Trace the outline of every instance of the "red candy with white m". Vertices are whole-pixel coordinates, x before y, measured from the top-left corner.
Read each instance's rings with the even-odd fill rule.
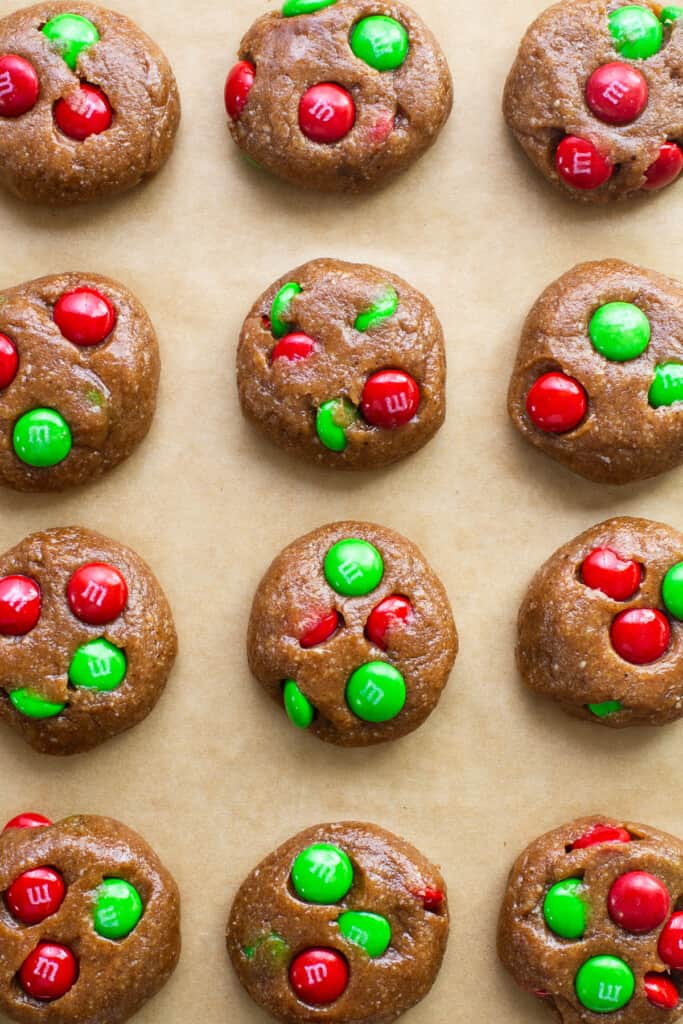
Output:
[[[24,58],[14,54],[10,54],[0,57],[0,116],[10,118],[16,118],[30,111],[35,105],[38,99],[40,89],[38,76],[32,64]]]
[[[27,925],[39,923],[56,912],[62,904],[65,893],[65,886],[62,876],[51,867],[40,867],[24,872],[13,881],[6,894],[6,900],[9,910],[16,919]]]
[[[327,1005],[338,1000],[347,987],[349,979],[349,969],[345,958],[335,950],[324,948],[311,948],[300,953],[292,962],[289,973],[291,985],[297,995],[304,1003],[317,1006]]]
[[[103,563],[89,563],[79,568],[71,577],[67,586],[67,599],[72,612],[82,621],[94,625],[102,625],[114,621],[124,610],[128,596],[128,588],[124,577],[118,569],[111,565]]]
[[[54,109],[54,118],[61,131],[70,138],[79,141],[83,141],[92,135],[101,133],[110,128],[113,118],[113,111],[107,97],[100,89],[83,83],[79,89],[69,93],[67,97],[58,101]]]
[[[31,952],[19,970],[19,980],[23,989],[35,999],[42,1001],[53,1001],[65,995],[76,981],[78,974],[78,966],[75,956],[68,947],[56,943],[42,942]]]
[[[574,188],[587,191],[596,189],[609,180],[613,171],[613,166],[609,158],[603,155],[591,141],[574,136],[566,136],[557,147],[555,159],[556,168],[562,180]]]
[[[353,99],[348,91],[333,83],[320,83],[309,88],[301,98],[299,106],[299,123],[302,133],[311,141],[321,144],[332,144],[338,142],[350,132],[355,122],[356,111]]]
[[[620,62],[612,62],[599,67],[591,76],[587,84],[586,97],[588,105],[594,114],[605,123],[616,125],[625,125],[637,119],[645,109],[648,99],[648,87],[644,75],[634,67]]]
[[[366,380],[361,399],[361,409],[364,419],[372,425],[385,429],[394,429],[404,425],[414,418],[418,410],[420,398],[419,388],[415,380],[404,371],[389,369],[377,372]]]
[[[40,616],[41,606],[41,593],[40,588],[36,582],[28,577],[20,575],[11,575],[0,579],[0,635],[11,636],[22,636],[31,631],[37,624]]]

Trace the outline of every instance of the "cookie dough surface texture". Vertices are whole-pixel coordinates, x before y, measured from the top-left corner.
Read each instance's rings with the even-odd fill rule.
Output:
[[[612,728],[663,724],[683,716],[683,534],[666,525],[644,519],[620,517],[596,525],[557,550],[535,574],[519,611],[517,661],[523,680],[532,691],[558,701],[567,712]]]
[[[576,473],[596,482],[622,484],[649,478],[678,466],[683,459],[683,286],[678,281],[617,259],[579,264],[548,287],[534,305],[525,322],[508,393],[508,409],[514,425],[529,442]]]
[[[0,482],[21,491],[59,491],[97,477],[126,459],[148,433],[155,410],[160,368],[159,348],[154,328],[143,306],[126,287],[110,279],[94,274],[74,272],[40,278],[0,292]],[[6,376],[1,370],[12,363]]]
[[[174,880],[145,841],[129,828],[107,817],[73,816],[48,827],[10,829],[0,836],[0,887],[6,899],[0,921],[0,1012],[21,1024],[122,1024],[161,989],[174,970],[180,953],[179,894]],[[36,880],[24,874],[48,867],[50,878]],[[58,895],[54,897],[55,874],[61,882]],[[28,924],[22,919],[29,910],[34,923]],[[122,890],[128,895],[128,905],[120,897]]]
[[[122,14],[88,3],[52,0],[17,11],[0,19],[0,179],[9,190],[23,200],[54,205],[71,205],[127,190],[161,168],[170,154],[180,117],[180,103],[174,75],[164,53],[140,28]],[[27,75],[35,84],[34,92],[17,107],[8,102],[24,91]],[[22,73],[6,58],[20,58]]]
[[[0,716],[38,752],[67,755],[85,751],[141,722],[155,706],[164,688],[176,655],[177,643],[171,611],[161,587],[144,560],[128,548],[96,533],[73,527],[34,533],[0,557]]]
[[[511,870],[499,920],[498,949],[500,959],[520,986],[543,1001],[564,1024],[586,1024],[602,1018],[628,1024],[647,1024],[679,1018],[680,948],[674,941],[683,924],[677,907],[683,885],[683,843],[677,838],[647,826],[604,816],[582,818],[539,837],[520,855]]]
[[[339,0],[330,4],[287,1],[281,12],[264,15],[249,30],[239,46],[240,63],[231,71],[225,88],[231,136],[251,159],[283,179],[313,190],[356,192],[379,186],[414,162],[431,146],[452,110],[452,84],[448,65],[436,39],[413,10],[401,3],[361,0]]]
[[[389,1024],[428,993],[437,975],[446,947],[449,923],[445,886],[439,871],[410,844],[375,825],[351,822],[317,825],[288,840],[257,866],[238,890],[229,918],[226,937],[229,954],[242,986],[257,1003],[283,1024],[301,1024],[322,1020],[343,1024]]]
[[[308,729],[323,740],[343,746],[363,746],[398,738],[416,729],[433,711],[447,682],[457,653],[458,637],[445,589],[414,544],[391,530],[371,524],[351,521],[326,525],[293,542],[275,559],[256,590],[248,630],[248,659],[253,674],[276,702],[283,705],[294,724]]]
[[[445,415],[445,351],[442,327],[430,302],[402,279],[379,268],[319,258],[285,274],[259,297],[243,324],[237,355],[238,390],[244,414],[276,444],[319,464],[336,468],[373,469],[392,463],[424,446],[441,426]]]
[[[562,0],[545,10],[526,32],[507,81],[504,96],[504,113],[511,130],[530,159],[546,178],[577,200],[602,203],[648,193],[674,182],[683,167],[683,153],[678,145],[683,137],[683,109],[677,81],[683,76],[683,25],[678,8],[657,3],[629,3],[624,0]]]

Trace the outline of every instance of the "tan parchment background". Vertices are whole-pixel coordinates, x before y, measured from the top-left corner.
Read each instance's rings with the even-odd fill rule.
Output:
[[[179,79],[185,111],[175,154],[160,178],[120,199],[75,211],[49,212],[0,198],[1,288],[49,272],[83,268],[116,276],[140,295],[159,331],[164,366],[158,413],[148,440],[128,462],[99,483],[61,496],[0,495],[0,550],[33,530],[72,523],[98,529],[134,547],[150,562],[170,595],[182,651],[162,703],[141,727],[89,754],[64,761],[36,755],[5,728],[0,737],[0,817],[33,808],[56,818],[75,812],[110,813],[142,832],[176,875],[183,894],[184,954],[175,978],[138,1016],[139,1024],[255,1024],[266,1019],[240,990],[226,962],[223,925],[234,889],[257,860],[293,832],[317,821],[358,817],[402,833],[443,867],[450,885],[453,926],[446,962],[432,995],[408,1017],[412,1024],[539,1023],[551,1016],[513,984],[494,959],[495,918],[512,857],[536,834],[576,815],[604,809],[683,834],[679,773],[683,724],[618,734],[569,720],[555,706],[522,693],[512,656],[516,608],[532,572],[560,543],[611,513],[643,514],[683,528],[682,472],[621,490],[579,481],[517,439],[506,419],[505,393],[523,316],[544,285],[581,259],[619,256],[683,278],[683,184],[646,202],[605,211],[579,209],[547,188],[509,140],[499,113],[501,86],[521,35],[545,0],[414,0],[445,46],[455,79],[456,111],[435,150],[389,189],[370,198],[344,199],[300,193],[247,166],[228,139],[221,88],[242,34],[263,8],[263,0],[116,0],[166,49]],[[437,711],[420,731],[392,745],[363,751],[336,750],[294,730],[248,677],[243,640],[253,590],[271,558],[291,539],[323,522],[347,517],[367,518],[401,530],[419,544],[449,589],[463,644],[451,684]],[[240,324],[254,297],[277,276],[306,259],[325,255],[377,263],[407,278],[431,297],[446,327],[449,367],[447,423],[425,451],[388,471],[356,476],[305,468],[260,440],[240,419],[234,382],[234,351]],[[2,15],[15,8],[14,0],[1,0]]]

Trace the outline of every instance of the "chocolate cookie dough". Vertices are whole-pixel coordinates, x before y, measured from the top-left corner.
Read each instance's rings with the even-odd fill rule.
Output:
[[[240,44],[239,63],[231,69],[225,85],[225,99],[232,138],[254,162],[293,184],[329,192],[357,192],[381,185],[411,164],[432,145],[448,117],[452,104],[452,84],[447,62],[435,38],[415,12],[402,3],[371,0],[286,0],[281,13],[267,13],[254,24]]]
[[[227,929],[227,949],[240,982],[255,1002],[283,1024],[304,1024],[321,1020],[342,1024],[388,1024],[422,999],[434,984],[446,947],[449,923],[445,886],[439,871],[407,842],[374,825],[352,822],[317,825],[288,840],[257,866],[241,886],[232,906]]]
[[[596,482],[623,484],[652,477],[683,463],[683,284],[659,274],[616,259],[580,264],[547,287],[526,318],[508,395],[508,408],[514,424],[526,439],[574,472]]]
[[[85,751],[139,723],[150,713],[162,693],[176,655],[177,641],[171,612],[161,587],[145,562],[131,550],[98,534],[74,527],[32,534],[0,558],[0,716],[38,752],[67,755]]]
[[[519,612],[517,662],[524,681],[531,690],[558,701],[569,713],[616,729],[632,725],[660,725],[683,716],[683,534],[666,525],[643,519],[620,517],[596,525],[559,549],[538,571],[528,590]]]
[[[633,3],[623,0],[562,0],[545,11],[527,31],[507,81],[504,98],[504,115],[521,146],[544,176],[574,198],[595,203],[604,203],[664,188],[678,177],[683,167],[683,104],[678,83],[683,75],[683,7],[655,3]]]
[[[342,522],[323,526],[291,543],[273,562],[261,582],[254,597],[248,631],[248,661],[253,674],[276,702],[282,705],[293,724],[326,741],[343,746],[364,746],[398,738],[418,728],[436,706],[454,663],[458,647],[457,634],[446,592],[416,546],[390,529],[363,522]]]
[[[176,82],[167,59],[158,46],[127,17],[91,3],[48,0],[0,18],[0,180],[14,195],[24,200],[57,206],[85,202],[129,189],[162,167],[171,151],[181,112]]]
[[[160,364],[157,336],[144,308],[126,287],[107,278],[88,273],[67,273],[41,278],[0,292],[0,482],[22,491],[56,491],[96,478],[128,457],[147,433],[155,410]]]
[[[132,830],[109,818],[83,815],[70,817],[54,825],[38,815],[23,815],[9,823],[0,839],[0,890],[4,896],[0,909],[0,1012],[21,1024],[122,1024],[163,987],[175,968],[180,953],[179,896],[175,882],[151,848]]]
[[[244,415],[278,445],[322,464],[337,468],[370,469],[388,465],[424,446],[442,425],[445,414],[445,353],[442,327],[429,301],[399,277],[371,266],[320,258],[290,271],[270,287],[255,303],[243,324],[237,355],[238,392]]]
[[[542,1000],[564,1024],[590,1023],[607,1014],[622,1024],[658,1024],[661,1020],[676,1021],[680,1015],[680,989],[683,964],[683,913],[678,909],[683,885],[683,843],[677,838],[650,827],[603,816],[583,818],[548,833],[531,843],[512,867],[499,921],[498,946],[499,957],[520,986]]]

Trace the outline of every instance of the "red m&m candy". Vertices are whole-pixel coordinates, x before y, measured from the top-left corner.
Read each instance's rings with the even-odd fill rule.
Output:
[[[568,184],[575,188],[582,190],[594,190],[610,179],[614,167],[608,157],[602,155],[592,142],[575,136],[566,136],[560,143],[556,151],[555,160],[557,170],[561,178]]]
[[[572,850],[583,849],[596,845],[607,843],[620,843],[631,842],[631,835],[626,829],[619,827],[597,824],[596,823],[587,833],[575,840],[571,847]]]
[[[406,623],[412,615],[412,607],[410,602],[407,598],[395,595],[386,598],[373,608],[367,621],[365,632],[369,640],[384,651],[387,647],[387,633]]]
[[[0,116],[11,118],[18,117],[26,113],[34,107],[38,99],[39,93],[39,81],[38,76],[32,64],[18,55],[10,54],[0,57]]]
[[[224,96],[227,113],[233,121],[237,121],[246,105],[251,89],[254,83],[256,71],[255,67],[251,62],[244,60],[234,65],[228,74],[225,85]]]
[[[20,575],[12,575],[0,579],[0,635],[13,636],[25,635],[35,627],[40,617],[41,605],[41,592],[37,583],[28,577]]]
[[[19,971],[19,980],[24,990],[35,999],[43,1001],[52,1001],[58,999],[68,992],[75,982],[78,974],[78,966],[74,955],[68,947],[54,943],[43,942],[38,945],[23,963]]]
[[[574,379],[560,372],[549,372],[538,378],[528,391],[526,399],[526,410],[532,422],[537,428],[550,433],[566,433],[579,425],[585,416],[587,408],[587,397],[584,388]]]
[[[10,338],[3,334],[0,334],[0,390],[9,386],[15,378],[18,367],[19,361],[18,353],[16,347]]]
[[[633,664],[649,664],[660,658],[666,651],[670,643],[671,631],[667,618],[659,610],[646,608],[635,608],[622,612],[614,619],[611,629],[611,640],[616,653],[625,660]]]
[[[20,829],[52,826],[52,822],[47,818],[37,813],[31,812],[24,812],[11,819],[3,828],[3,832],[9,831],[15,829]]]
[[[639,588],[642,580],[642,567],[632,559],[622,559],[612,548],[595,548],[584,560],[581,567],[582,580],[589,588],[599,590],[614,600],[625,601],[633,597]]]
[[[683,970],[683,910],[673,914],[661,932],[658,944],[658,952],[660,959],[670,967],[678,971]]]
[[[646,933],[658,927],[665,919],[669,911],[670,897],[666,886],[657,878],[648,872],[640,871],[632,871],[621,876],[613,883],[608,896],[608,908],[611,919],[627,931],[636,934]]]
[[[605,123],[617,125],[625,125],[637,119],[646,107],[648,99],[648,87],[644,75],[634,67],[620,62],[613,62],[604,65],[593,72],[588,81],[586,91],[586,100],[592,112]]]
[[[93,288],[80,287],[62,295],[54,306],[53,318],[63,336],[76,345],[85,347],[97,345],[106,339],[116,324],[116,312],[110,300]]]
[[[61,905],[65,894],[65,886],[61,874],[49,867],[41,867],[26,871],[15,879],[7,891],[6,896],[7,904],[13,916],[23,923],[30,925],[38,923],[56,912]]]
[[[664,1009],[674,1009],[678,1006],[679,1000],[679,994],[675,984],[669,979],[663,975],[652,972],[645,975],[644,980],[644,988],[648,1001],[659,1008]]]
[[[334,950],[326,948],[310,948],[299,954],[291,963],[289,972],[290,982],[297,996],[304,1002],[310,1005],[327,1005],[336,1001],[343,993],[348,985],[349,975],[348,965],[344,957]]]
[[[68,137],[78,141],[83,141],[92,135],[101,133],[110,128],[113,118],[113,110],[106,96],[100,89],[83,83],[78,89],[56,103],[54,109],[54,118],[61,131]]]
[[[656,190],[666,187],[678,178],[683,168],[683,152],[677,144],[668,141],[662,146],[658,158],[646,171],[646,180],[642,187],[646,190]]]
[[[324,144],[330,144],[338,142],[350,132],[355,122],[355,105],[353,99],[348,91],[333,83],[320,83],[309,88],[301,98],[299,106],[299,123],[302,133],[313,142]]]
[[[444,895],[442,891],[438,889],[428,887],[417,892],[416,894],[423,902],[425,910],[432,913],[437,913],[441,910],[444,900]]]
[[[324,614],[312,622],[307,623],[306,629],[300,639],[300,644],[302,648],[308,649],[318,645],[329,639],[336,631],[340,623],[340,617],[336,610],[332,610],[328,613]]]
[[[318,343],[312,338],[303,332],[289,333],[277,343],[272,352],[271,359],[274,362],[279,359],[285,359],[289,361],[299,361],[305,359],[318,349]]]
[[[372,425],[384,429],[395,429],[409,422],[417,414],[420,398],[419,386],[410,375],[400,370],[389,369],[380,371],[369,377],[365,384],[361,399],[361,409],[364,419]]]
[[[103,563],[89,563],[79,568],[71,577],[67,586],[67,600],[72,611],[80,620],[93,625],[100,625],[112,622],[122,613],[128,599],[128,590],[126,582],[120,571],[113,566]]]

